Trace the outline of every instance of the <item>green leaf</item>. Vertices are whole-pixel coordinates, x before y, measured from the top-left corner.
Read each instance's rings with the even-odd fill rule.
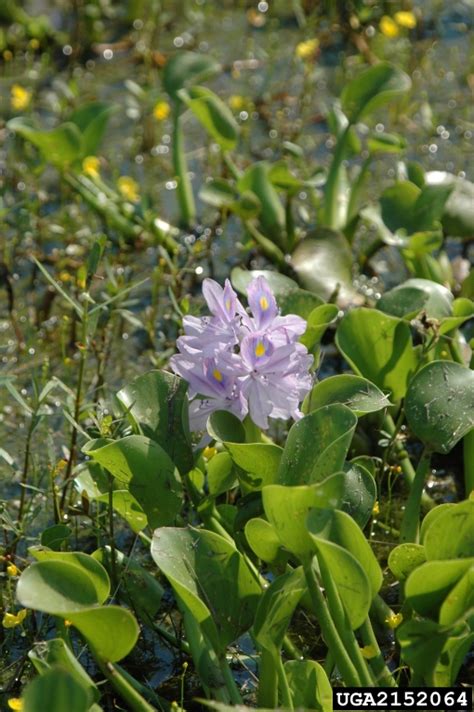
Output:
[[[63,670],[71,674],[74,678],[82,687],[88,691],[89,699],[97,702],[100,698],[100,694],[99,690],[91,678],[79,662],[68,645],[60,638],[56,638],[36,643],[33,649],[28,653],[28,657],[31,661],[38,673],[43,674],[48,670],[52,668],[59,667]]]
[[[433,171],[426,173],[426,180],[429,185],[440,186],[448,186],[453,189],[445,204],[441,219],[444,232],[450,236],[471,238],[474,233],[474,184],[465,179],[443,171]]]
[[[286,632],[294,612],[302,596],[306,590],[305,578],[302,568],[298,568],[280,576],[266,589],[260,599],[256,613],[253,628],[253,633],[257,644],[275,655],[279,654]]]
[[[444,510],[430,525],[427,529],[424,538],[424,544],[428,560],[438,560],[474,557],[474,500],[466,500]]]
[[[234,469],[232,459],[227,452],[219,452],[207,464],[207,476],[209,492],[212,498],[224,493],[234,487],[237,481],[236,473]]]
[[[305,416],[291,427],[282,456],[276,482],[287,485],[311,484],[322,480],[326,477],[343,469],[343,465],[357,424],[357,417],[345,405],[333,404],[321,408]]]
[[[353,461],[344,465],[344,489],[340,509],[350,515],[359,526],[363,529],[371,517],[373,508],[377,495],[377,487],[373,476],[364,465],[357,461]]]
[[[422,521],[420,532],[420,543],[424,545],[424,540],[426,533],[428,529],[440,515],[448,509],[454,507],[456,504],[449,502],[439,504],[435,507],[428,511]]]
[[[314,546],[308,533],[306,522],[307,515],[312,508],[317,507],[327,508],[339,506],[344,486],[344,477],[343,473],[338,473],[317,484],[297,486],[275,485],[268,485],[262,491],[262,497],[265,514],[277,535],[282,545],[301,560],[306,560],[314,554]]]
[[[290,688],[295,709],[315,710],[317,712],[333,712],[332,697],[332,688],[324,669],[320,664],[312,660],[290,660],[285,663],[284,667],[288,682]]]
[[[22,606],[56,615],[63,615],[75,610],[86,609],[99,604],[99,600],[95,583],[93,579],[86,570],[72,563],[55,560],[45,560],[32,564],[22,572],[16,590],[16,596]]]
[[[204,530],[169,528],[155,529],[151,550],[152,557],[171,585],[182,609],[194,618],[217,652],[223,654],[227,646],[252,626],[261,589],[242,556],[229,541],[212,532]]]
[[[189,430],[188,413],[187,385],[184,380],[173,374],[163,371],[151,371],[136,378],[117,393],[117,398],[126,410],[129,417],[137,433],[142,434],[156,441],[168,454],[183,475],[193,467],[193,458]]]
[[[121,485],[126,487],[139,503],[146,515],[150,526],[172,523],[182,506],[182,486],[174,466],[167,454],[156,442],[143,436],[133,435],[95,449],[94,441],[89,442],[84,449],[87,454],[111,473]]]
[[[449,625],[465,619],[468,612],[474,610],[474,563],[466,572],[449,593],[443,603],[440,610],[439,622],[443,625]]]
[[[41,534],[40,540],[42,545],[54,550],[59,551],[64,543],[70,538],[72,531],[67,525],[62,524],[58,524],[45,528]]]
[[[414,434],[428,447],[434,451],[445,454],[451,451],[458,441],[474,427],[474,372],[470,369],[453,362],[443,361],[434,361],[424,366],[412,379],[406,395],[405,410],[408,423]]]
[[[319,312],[320,318],[314,315],[312,328],[319,331],[321,329],[320,322],[325,319],[331,320],[332,315],[337,307],[324,304],[322,299],[315,294],[306,290],[297,288],[277,295],[277,301],[283,315],[294,314],[308,320],[308,330],[310,326],[311,315],[322,307],[323,313]],[[328,326],[325,322],[324,329]],[[303,336],[300,340],[303,342]]]
[[[278,301],[280,297],[284,296],[294,290],[298,290],[298,284],[292,279],[278,272],[269,270],[246,270],[239,267],[234,267],[231,272],[231,281],[233,286],[237,291],[246,296],[248,287],[253,280],[260,276],[265,278]]]
[[[447,316],[442,319],[439,328],[439,333],[442,335],[447,334],[451,331],[460,327],[467,320],[474,318],[474,302],[470,299],[460,297],[462,298],[455,299],[452,305],[452,316]]]
[[[37,547],[31,547],[28,552],[38,561],[58,561],[75,565],[85,573],[93,583],[96,591],[96,597],[97,603],[102,604],[108,598],[110,591],[110,580],[106,570],[96,559],[89,555],[82,552],[61,552],[51,551]]]
[[[139,627],[133,615],[126,609],[122,607],[109,605],[110,606],[70,612],[65,616],[79,631],[87,641],[98,657],[105,661],[116,662],[127,656],[135,646],[139,633]]]
[[[418,676],[423,676],[426,681],[430,680],[433,671],[449,635],[449,630],[433,621],[427,620],[411,620],[405,622],[397,629],[396,636],[401,647],[402,658],[409,664]]]
[[[285,225],[285,211],[277,192],[272,183],[269,177],[269,164],[264,161],[251,164],[237,182],[237,187],[240,192],[249,191],[256,195],[260,202],[261,206],[261,210],[259,218],[264,234],[275,239],[275,241],[281,245],[284,241]]]
[[[344,303],[349,302],[355,294],[352,284],[352,254],[347,240],[341,233],[325,228],[319,228],[309,233],[305,239],[299,242],[291,257],[291,264],[302,286],[325,300],[330,299],[338,288],[339,302]]]
[[[313,309],[307,318],[307,327],[305,333],[300,337],[300,341],[309,351],[313,351],[320,343],[323,336],[330,324],[334,322],[338,315],[339,309],[335,304],[323,304]]]
[[[342,374],[327,378],[317,383],[306,397],[303,406],[303,412],[309,413],[321,407],[335,403],[343,404],[352,410],[358,417],[387,408],[391,404],[387,396],[374,384],[364,378],[348,374]]]
[[[244,443],[246,436],[244,427],[241,422],[235,415],[228,411],[214,411],[208,419],[207,428],[209,434],[214,440],[222,442],[229,442]]]
[[[24,693],[22,711],[27,712],[62,712],[66,709],[70,712],[88,712],[92,699],[88,689],[69,672],[60,668],[53,668],[33,680],[26,688]]]
[[[34,128],[21,117],[17,117],[9,121],[7,125],[10,130],[17,133],[37,147],[40,151],[44,160],[53,164],[60,168],[64,168],[77,160],[81,156],[82,140],[81,133],[75,124],[71,123],[65,123],[50,131],[44,131]]]
[[[426,562],[426,556],[424,547],[418,544],[410,543],[403,543],[393,549],[388,558],[388,566],[395,577],[400,581],[405,581],[414,570]]]
[[[117,489],[112,492],[112,507],[119,515],[123,517],[134,533],[137,533],[143,530],[148,524],[148,519],[146,513],[137,500],[128,490]],[[98,496],[97,501],[103,502],[108,504],[109,500],[109,493]]]
[[[166,64],[163,73],[163,85],[168,94],[174,99],[177,99],[179,90],[188,86],[194,84],[219,72],[220,66],[213,58],[208,55],[202,55],[192,52],[179,52],[169,59]]]
[[[407,146],[407,142],[405,138],[397,134],[372,132],[367,139],[367,145],[371,154],[380,153],[401,153]]]
[[[414,609],[421,615],[429,617],[437,617],[440,607],[449,593],[458,582],[473,565],[474,558],[469,559],[438,561],[428,561],[415,569],[409,576],[405,585],[405,595]]]
[[[411,216],[413,213],[417,199],[421,192],[420,188],[409,181],[401,181],[386,189],[382,194],[380,198],[381,214],[384,224],[394,233],[401,229],[410,232],[411,222]]]
[[[81,148],[81,157],[84,158],[96,154],[106,129],[110,117],[113,111],[113,107],[100,102],[92,102],[79,108],[69,117],[69,121],[76,125],[79,129],[82,135]]]
[[[409,379],[416,369],[418,360],[413,347],[409,326],[400,320],[373,309],[357,308],[346,314],[340,323],[336,333],[336,344],[341,352],[355,372],[371,381],[382,390],[390,390],[394,401],[399,401],[405,395]]]
[[[194,86],[187,89],[182,89],[176,93],[178,96],[194,114],[201,124],[212,138],[217,142],[223,151],[233,150],[237,143],[239,135],[239,127],[235,120],[231,111],[214,92],[207,88],[199,86]]]
[[[437,687],[446,687],[453,686],[456,682],[460,668],[461,668],[471,647],[474,642],[474,632],[465,631],[459,635],[450,637],[444,647],[442,653],[434,671],[433,678],[434,685]]]
[[[360,528],[349,515],[342,511],[318,508],[311,511],[307,518],[307,526],[310,534],[317,539],[319,547],[322,540],[332,542],[350,553],[361,566],[367,578],[372,600],[382,585],[382,572],[374,553]]]
[[[423,310],[427,317],[439,319],[451,316],[453,305],[453,296],[447,288],[438,283],[426,279],[414,278],[406,281],[384,294],[377,303],[377,309],[383,312],[397,317],[410,319]]]
[[[267,563],[276,564],[285,560],[285,558],[282,554],[282,544],[274,528],[269,522],[261,518],[257,517],[249,520],[245,525],[245,536],[250,547],[254,552],[258,558]]]
[[[386,62],[381,62],[364,71],[345,85],[341,95],[341,106],[351,123],[356,123],[371,113],[376,109],[407,93],[411,87],[411,81],[408,75],[396,67]]]
[[[268,484],[273,484],[276,480],[278,470],[280,463],[283,450],[278,445],[263,443],[250,443],[238,444],[227,442],[224,443],[230,454],[234,463],[241,468],[247,473],[251,475],[252,483],[252,489],[260,489]]]
[[[200,199],[207,204],[220,209],[224,208],[231,209],[233,205],[238,198],[238,193],[228,181],[218,178],[213,178],[204,183],[199,192]]]

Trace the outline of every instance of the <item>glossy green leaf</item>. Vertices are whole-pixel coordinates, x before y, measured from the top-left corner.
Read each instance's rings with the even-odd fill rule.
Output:
[[[328,678],[324,669],[320,664],[312,660],[288,660],[284,666],[295,709],[315,710],[317,712],[333,712],[332,697],[332,688]]]
[[[426,531],[424,538],[424,544],[428,560],[438,560],[474,557],[474,500],[467,500],[444,510],[432,523]]]
[[[330,324],[334,322],[338,315],[340,309],[334,304],[322,304],[311,311],[307,318],[307,327],[305,332],[300,338],[300,342],[310,351],[314,350],[320,343],[323,336]]]
[[[339,506],[344,486],[344,477],[342,473],[338,473],[317,484],[297,486],[275,485],[269,485],[262,490],[262,497],[265,514],[284,547],[303,561],[311,557],[314,553],[314,546],[308,533],[306,522],[307,515],[312,508],[317,507],[326,508]]]
[[[424,279],[414,278],[406,281],[384,294],[377,303],[377,309],[390,315],[402,318],[411,318],[423,310],[427,317],[439,319],[451,316],[453,305],[453,296],[449,290],[441,284]]]
[[[241,421],[232,413],[228,411],[213,411],[208,420],[207,429],[210,436],[217,441],[224,442],[232,442],[241,443],[245,442],[246,435],[244,427]]]
[[[298,290],[298,283],[294,280],[278,272],[270,270],[246,270],[239,267],[234,267],[231,272],[231,281],[233,286],[237,291],[246,296],[248,287],[253,280],[260,276],[265,278],[278,301],[279,297],[283,296],[294,290]]]
[[[422,521],[420,532],[420,543],[424,545],[424,540],[427,530],[444,511],[455,506],[455,503],[448,502],[439,504],[435,507],[428,511]]]
[[[256,641],[259,646],[275,654],[279,654],[282,643],[294,612],[302,596],[306,590],[305,577],[301,566],[276,578],[264,592],[260,599],[256,613],[253,628],[253,633]]]
[[[207,464],[207,477],[209,494],[214,497],[224,493],[231,489],[237,482],[236,474],[231,456],[226,452],[219,452]]]
[[[308,413],[330,404],[337,403],[343,404],[353,411],[359,417],[365,414],[381,410],[391,405],[387,396],[374,384],[364,378],[348,374],[342,374],[327,378],[317,383],[306,397],[303,406],[303,412]]]
[[[367,69],[345,85],[341,95],[341,106],[351,123],[355,123],[371,113],[376,109],[407,93],[411,87],[411,81],[408,75],[393,65],[386,62],[381,62]]]
[[[306,290],[297,288],[278,295],[277,296],[277,302],[283,314],[295,314],[307,320],[309,329],[310,325],[310,320],[312,313],[321,308],[325,310],[321,316],[326,319],[333,313],[333,309],[338,309],[333,305],[325,305],[322,299],[315,294]],[[320,322],[315,316],[313,319],[313,328],[318,329]],[[300,340],[303,342],[303,336]]]
[[[456,636],[451,635],[445,645],[441,656],[436,666],[433,676],[433,682],[436,687],[445,687],[454,686],[458,677],[458,673],[466,658],[466,657],[474,642],[474,633],[467,630]]]
[[[204,530],[169,528],[163,528],[155,530],[151,549],[152,557],[173,588],[182,610],[192,615],[216,650],[221,652],[252,625],[261,590],[259,585],[242,556],[229,541],[212,532]]]
[[[338,303],[344,304],[350,301],[355,294],[352,284],[352,254],[346,238],[341,233],[325,228],[319,228],[310,233],[305,239],[299,242],[291,257],[291,264],[299,279],[300,284],[306,289],[313,292],[326,301],[335,294],[337,288],[339,297]]]
[[[157,442],[168,454],[183,475],[193,467],[193,458],[189,432],[187,388],[186,382],[177,376],[168,372],[155,370],[138,377],[117,393],[118,400],[126,410],[128,416],[138,434],[142,434]]]
[[[58,552],[40,548],[41,547],[31,547],[28,552],[38,561],[58,561],[77,566],[80,569],[87,575],[94,585],[96,592],[96,599],[97,603],[102,604],[108,598],[110,591],[110,580],[106,569],[93,557],[82,552]]]
[[[22,708],[23,712],[61,712],[67,709],[70,712],[88,712],[92,699],[88,689],[69,672],[60,668],[52,668],[33,680],[25,689]]]
[[[452,316],[443,317],[439,326],[439,333],[443,335],[448,333],[453,330],[459,328],[462,324],[471,319],[474,318],[474,303],[471,299],[460,297],[462,298],[455,299],[452,305]]]
[[[439,608],[451,590],[473,565],[474,558],[469,559],[440,561],[428,561],[415,569],[409,576],[405,585],[405,594],[411,605],[422,616],[437,617]]]
[[[166,64],[163,73],[163,84],[165,89],[172,98],[176,99],[179,91],[191,84],[195,84],[212,75],[217,73],[221,66],[209,55],[199,54],[192,52],[185,52],[183,51],[176,54],[169,59]]]
[[[361,566],[368,580],[372,600],[382,585],[382,572],[375,556],[361,529],[348,514],[337,509],[328,509],[316,508],[311,511],[307,518],[307,525],[310,535],[318,539],[318,547],[322,540],[331,542],[341,547],[350,553]]]
[[[393,400],[397,401],[404,397],[409,379],[416,369],[418,359],[414,350],[409,326],[397,318],[386,315],[374,309],[360,308],[347,313],[339,325],[336,335],[337,346],[355,372],[371,381],[382,390],[390,390]]]
[[[223,151],[228,151],[234,149],[237,143],[239,134],[239,127],[235,120],[231,111],[216,94],[207,88],[199,86],[193,86],[187,89],[182,89],[176,93],[178,96],[194,114],[201,124],[212,138],[217,142]]]
[[[60,550],[63,544],[68,541],[72,533],[71,528],[63,524],[57,524],[46,528],[41,534],[41,544],[44,546],[54,550]]]
[[[75,610],[86,609],[99,604],[99,600],[96,587],[93,578],[82,568],[72,563],[55,560],[45,560],[32,564],[22,572],[16,590],[16,596],[22,606],[56,615],[61,615]]]
[[[403,543],[393,549],[390,553],[388,559],[388,566],[395,577],[400,581],[406,580],[411,573],[417,568],[426,562],[426,556],[424,547],[418,544],[410,543]]]
[[[451,590],[445,599],[440,610],[439,622],[444,625],[448,625],[464,619],[468,612],[474,610],[474,562]]]
[[[97,656],[106,661],[116,662],[127,656],[135,646],[139,633],[139,627],[133,615],[126,609],[122,607],[109,605],[111,606],[92,608],[85,610],[69,612],[66,617],[75,626],[88,642]]]
[[[148,524],[148,519],[144,510],[137,500],[128,490],[117,489],[112,492],[112,504],[113,508],[119,515],[123,517],[134,533],[137,533],[143,530]],[[109,500],[109,494],[103,494],[96,498],[97,500],[108,504]]]
[[[434,361],[424,366],[411,381],[406,397],[405,410],[408,423],[414,434],[427,446],[436,452],[449,453],[459,440],[474,427],[474,371],[459,364],[446,361]]]
[[[21,117],[17,117],[8,121],[8,128],[29,141],[39,149],[45,161],[47,161],[61,168],[65,168],[76,160],[81,157],[82,139],[81,134],[77,126],[72,123],[65,123],[50,131],[42,131],[31,126],[26,120]]]
[[[264,485],[275,483],[283,451],[281,447],[270,443],[247,443],[239,444],[226,442],[225,445],[229,452],[233,462],[251,476],[252,483],[252,489],[261,489]]]
[[[283,559],[281,550],[282,544],[274,528],[269,522],[261,518],[257,517],[249,520],[245,525],[245,536],[250,547],[254,552],[258,558],[267,563],[276,564]]]
[[[426,181],[429,185],[442,186],[446,185],[451,187],[452,191],[445,205],[441,220],[446,235],[471,238],[474,233],[474,184],[465,179],[443,171],[431,171],[426,173]]]
[[[353,461],[344,465],[344,485],[341,503],[339,508],[351,516],[360,528],[364,528],[371,516],[373,508],[377,495],[377,489],[374,477],[361,462]]]
[[[173,522],[182,505],[182,486],[173,464],[166,452],[155,441],[141,435],[132,435],[94,450],[94,440],[84,449],[87,454],[111,473],[122,486],[126,486],[142,507],[147,516],[150,527]]]
[[[401,181],[387,188],[382,194],[380,198],[381,214],[384,224],[394,233],[401,229],[411,232],[411,216],[413,213],[417,199],[421,192],[420,188],[409,181]]]
[[[429,680],[449,635],[449,630],[433,621],[427,620],[413,620],[405,621],[397,630],[396,636],[401,647],[402,658],[415,670],[418,675],[422,675],[425,679],[425,682]]]
[[[357,418],[349,408],[340,404],[332,404],[321,408],[305,416],[291,427],[282,456],[276,482],[287,485],[311,484],[322,480],[328,476],[343,469],[343,465],[357,424]]]
[[[38,673],[43,674],[48,670],[52,668],[59,667],[72,675],[79,684],[88,691],[89,699],[93,700],[97,702],[101,696],[98,688],[73,653],[71,649],[62,638],[55,638],[36,643],[32,650],[28,653],[28,657]]]

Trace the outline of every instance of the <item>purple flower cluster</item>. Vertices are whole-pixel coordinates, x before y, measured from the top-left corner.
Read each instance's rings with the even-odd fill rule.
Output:
[[[206,279],[203,284],[203,293],[212,316],[201,318],[188,316],[183,319],[185,335],[177,339],[178,352],[170,361],[172,369],[189,383],[190,409],[190,423],[193,431],[205,430],[208,415],[217,410],[228,410],[242,420],[248,414],[254,423],[264,429],[268,428],[268,418],[301,418],[299,404],[313,384],[309,370],[313,359],[298,339],[306,329],[306,321],[295,315],[280,316],[274,295],[263,276],[251,281],[247,291],[251,314],[247,313],[227,279],[224,289],[214,280]]]

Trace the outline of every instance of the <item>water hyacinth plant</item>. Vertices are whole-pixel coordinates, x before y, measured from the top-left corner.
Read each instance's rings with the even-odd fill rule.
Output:
[[[332,712],[334,691],[385,689],[395,708],[400,694],[425,687],[431,703],[445,695],[445,709],[468,707],[474,636],[474,289],[472,255],[474,189],[470,175],[469,23],[462,3],[339,2],[243,3],[88,0],[82,4],[41,0],[51,19],[9,0],[0,5],[0,60],[5,68],[0,189],[0,338],[0,581],[0,687],[3,707],[31,712],[82,712],[281,709]]]

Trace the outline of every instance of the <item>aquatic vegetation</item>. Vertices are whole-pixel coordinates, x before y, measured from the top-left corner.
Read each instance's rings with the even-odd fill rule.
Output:
[[[7,67],[5,137],[7,171],[0,199],[0,215],[7,239],[2,247],[0,273],[7,297],[0,322],[3,373],[0,377],[2,497],[1,682],[9,709],[68,711],[217,709],[303,709],[331,712],[333,690],[347,688],[457,687],[464,695],[474,631],[472,588],[474,572],[474,422],[472,237],[474,233],[473,184],[468,180],[464,153],[472,127],[462,98],[470,80],[461,71],[455,99],[452,74],[446,106],[430,119],[426,87],[441,93],[439,68],[433,65],[438,33],[428,7],[340,2],[221,7],[214,3],[112,3],[80,2],[69,25],[30,16],[8,1],[0,12],[0,51]],[[212,43],[208,27],[219,20]]]

